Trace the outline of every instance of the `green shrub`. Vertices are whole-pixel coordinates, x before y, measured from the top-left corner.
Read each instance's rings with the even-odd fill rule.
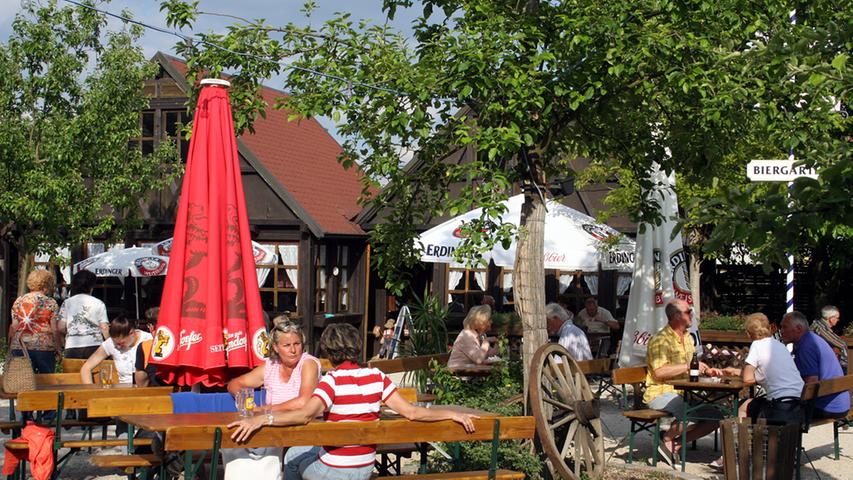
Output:
[[[494,369],[488,377],[464,380],[437,364],[433,363],[435,388],[438,404],[448,404],[461,405],[502,415],[522,415],[523,405],[519,402],[507,403],[508,399],[523,392],[522,363],[518,360],[510,360],[504,364],[504,368]],[[436,472],[483,470],[488,469],[491,459],[491,442],[459,442],[459,462],[454,469],[453,461],[436,454],[430,456],[430,468]],[[519,441],[501,441],[498,451],[498,467],[524,472],[527,478],[535,480],[542,478],[542,461],[535,452],[523,447]],[[454,451],[450,444],[444,444],[441,448],[448,452]],[[501,340],[500,349],[505,350],[507,340]],[[502,350],[503,357],[508,358]]]
[[[714,313],[703,313],[701,319],[700,328],[710,330],[741,331],[745,331],[745,315],[741,314],[727,315],[721,315]]]

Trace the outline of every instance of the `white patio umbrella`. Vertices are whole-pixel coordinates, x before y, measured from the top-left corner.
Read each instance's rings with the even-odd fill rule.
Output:
[[[274,264],[278,261],[278,256],[274,251],[259,243],[252,241],[252,248],[254,260],[256,265],[261,264],[263,265]],[[167,257],[170,255],[172,247],[172,238],[168,238],[152,246],[150,252],[160,256]],[[263,285],[270,272],[270,268],[256,268],[258,282],[259,286]]]
[[[693,300],[689,282],[687,256],[684,250],[680,233],[673,238],[672,232],[676,225],[678,210],[677,198],[674,190],[675,182],[674,173],[668,176],[655,164],[650,175],[661,210],[663,221],[660,225],[647,224],[643,233],[638,232],[636,261],[632,277],[632,285],[626,312],[626,320],[619,355],[619,365],[623,367],[646,364],[647,344],[651,337],[667,324],[665,305],[669,299],[678,298],[692,305]],[[689,330],[694,337],[698,352],[702,352],[698,332],[698,316],[694,312],[694,321]]]
[[[543,261],[546,269],[597,271],[600,265],[602,269],[630,272],[633,267],[635,245],[633,240],[623,236],[613,228],[597,222],[591,217],[552,200],[548,200],[545,224],[544,255]],[[423,251],[421,258],[424,262],[457,264],[452,254],[463,240],[460,233],[462,225],[481,216],[482,209],[476,209],[458,216],[422,233],[419,238]],[[498,245],[484,256],[499,266],[509,268],[514,267],[516,243],[514,240],[507,250]],[[520,221],[521,209],[524,200],[522,195],[516,195],[505,201],[507,211],[500,220],[504,223],[512,223],[517,227]],[[613,248],[603,241],[613,236],[622,236]]]
[[[98,277],[135,277],[136,302],[136,317],[139,318],[139,298],[138,278],[165,275],[168,268],[168,258],[152,253],[151,248],[137,247],[111,250],[91,257],[75,264],[73,268],[74,273],[84,269],[92,272]]]
[[[91,271],[98,277],[135,277],[136,305],[136,315],[139,319],[139,289],[138,278],[143,277],[165,276],[168,268],[172,239],[170,238],[150,247],[134,247],[114,249],[88,258],[73,265],[73,274],[83,269]],[[256,242],[252,242],[254,260],[256,264],[271,264],[277,262],[277,255],[266,247]],[[257,269],[259,285],[262,285],[269,273],[270,268]]]

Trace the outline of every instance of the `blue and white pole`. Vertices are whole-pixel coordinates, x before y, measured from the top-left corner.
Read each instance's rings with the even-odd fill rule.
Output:
[[[790,252],[787,256],[788,264],[786,275],[786,313],[793,312],[794,310],[794,255]],[[797,20],[796,14],[796,10],[792,10],[789,15],[790,22],[795,25]],[[790,201],[793,186],[793,182],[788,182],[788,196]],[[794,160],[793,148],[789,153],[789,160]]]

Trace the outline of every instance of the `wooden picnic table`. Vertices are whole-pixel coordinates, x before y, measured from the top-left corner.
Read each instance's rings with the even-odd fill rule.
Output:
[[[718,381],[709,377],[700,377],[698,382],[692,382],[687,379],[675,379],[665,382],[682,392],[684,399],[684,407],[681,414],[676,416],[683,426],[690,421],[717,420],[717,418],[711,418],[695,413],[707,406],[712,406],[722,412],[725,417],[737,417],[739,404],[739,394],[746,386],[740,377],[723,377]],[[686,439],[687,429],[682,427],[682,448],[680,452],[682,471],[686,470]]]
[[[190,478],[195,470],[189,451],[212,451],[211,459],[215,462],[220,448],[284,447],[312,445],[384,444],[468,441],[491,441],[493,445],[493,461],[490,470],[494,471],[498,440],[503,440],[532,438],[535,431],[535,423],[532,417],[506,417],[483,411],[457,406],[440,406],[446,408],[477,414],[482,418],[474,419],[476,431],[468,434],[462,426],[450,420],[435,422],[410,421],[395,415],[385,416],[378,421],[362,422],[328,422],[318,419],[305,425],[289,426],[265,426],[254,432],[247,442],[238,444],[231,440],[228,424],[240,418],[237,413],[203,413],[163,415],[123,415],[120,419],[136,427],[165,433],[165,451],[186,451],[185,469]]]
[[[503,368],[503,362],[499,360],[493,362],[476,365],[476,364],[465,365],[458,367],[448,368],[448,370],[458,376],[465,377],[485,377],[490,375],[493,370]]]

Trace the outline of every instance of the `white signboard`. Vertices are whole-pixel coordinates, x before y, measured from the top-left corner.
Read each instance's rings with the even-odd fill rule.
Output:
[[[748,163],[747,168],[747,177],[752,181],[756,182],[767,181],[791,181],[799,177],[807,177],[817,179],[818,174],[816,169],[803,166],[794,166],[796,160],[790,159],[788,160],[753,160]]]

